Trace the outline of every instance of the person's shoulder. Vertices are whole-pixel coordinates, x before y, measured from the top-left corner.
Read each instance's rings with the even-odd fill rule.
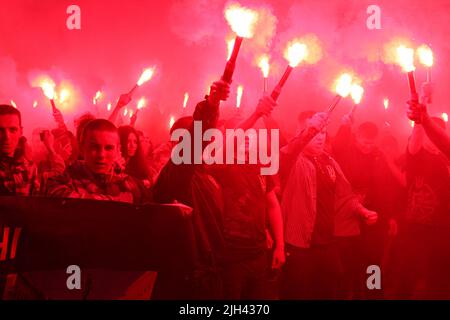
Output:
[[[67,166],[65,170],[60,174],[56,175],[53,177],[49,178],[50,181],[65,184],[69,183],[72,180],[79,180],[86,179],[88,175],[87,172],[86,168],[83,161],[82,160],[78,160],[73,163]]]
[[[22,170],[20,171],[26,170],[30,168],[34,165],[34,162],[25,158],[23,155],[17,156],[18,155],[14,155],[14,157],[9,158],[6,160],[4,161],[7,163],[16,170]]]
[[[52,190],[62,185],[69,185],[72,180],[73,174],[72,176],[69,172],[70,168],[69,166],[65,171],[59,174],[52,176],[48,177],[48,179],[46,183],[48,190]]]
[[[126,190],[131,191],[144,188],[144,186],[143,182],[139,179],[128,174],[124,172],[114,174],[112,181],[113,183],[124,186],[126,192]]]
[[[67,166],[63,174],[64,174],[72,176],[78,176],[83,175],[84,172],[85,174],[86,168],[84,161],[80,160],[76,160],[71,164]]]
[[[294,165],[294,166],[298,166],[303,168],[307,167],[312,168],[314,167],[314,163],[312,159],[307,155],[303,152],[300,152],[295,160]]]

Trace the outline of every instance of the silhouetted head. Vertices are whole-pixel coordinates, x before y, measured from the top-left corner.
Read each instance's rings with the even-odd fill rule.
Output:
[[[379,132],[378,128],[374,123],[370,122],[363,122],[357,129],[355,137],[356,143],[357,148],[364,154],[369,154],[373,152],[376,148],[376,144],[378,136],[378,132]]]

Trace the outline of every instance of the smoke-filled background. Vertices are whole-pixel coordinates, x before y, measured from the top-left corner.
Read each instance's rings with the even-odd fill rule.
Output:
[[[137,126],[147,132],[155,142],[168,140],[169,118],[191,113],[196,103],[202,99],[212,81],[219,78],[226,62],[227,50],[226,40],[234,36],[224,18],[225,0],[178,0],[156,1],[130,0],[125,1],[79,0],[73,2],[57,0],[0,0],[0,103],[9,103],[12,99],[23,113],[25,133],[29,134],[33,128],[53,126],[50,105],[39,88],[32,88],[33,81],[37,76],[45,74],[53,78],[58,86],[71,88],[72,97],[60,107],[70,127],[75,117],[87,111],[103,117],[108,117],[107,103],[115,104],[119,94],[130,91],[145,67],[156,66],[155,77],[136,91],[131,107],[135,107],[139,98],[145,96],[148,102],[138,119]],[[383,52],[386,44],[398,38],[405,39],[415,46],[425,43],[432,47],[435,58],[433,73],[435,92],[431,113],[450,112],[448,104],[450,77],[447,64],[450,60],[450,0],[390,0],[369,1],[361,0],[270,0],[260,1],[240,0],[242,4],[259,10],[260,18],[254,39],[244,41],[234,76],[231,98],[223,106],[223,114],[230,118],[236,111],[245,115],[253,109],[262,93],[263,79],[255,60],[260,54],[269,53],[271,58],[269,89],[273,88],[287,65],[282,55],[286,44],[291,38],[314,34],[320,41],[322,49],[321,60],[312,65],[302,64],[294,70],[281,95],[274,117],[289,134],[294,132],[298,113],[304,110],[325,110],[333,99],[332,83],[342,71],[351,70],[363,80],[365,94],[357,114],[357,121],[371,120],[402,138],[407,136],[411,128],[404,111],[408,93],[406,76],[397,65],[387,64]],[[81,30],[68,30],[66,26],[67,6],[75,4],[81,8]],[[376,3],[381,9],[381,30],[369,30],[366,25],[367,7]],[[350,98],[345,98],[333,115],[331,131],[335,130],[343,114],[349,111],[353,104]],[[241,108],[235,110],[237,85],[245,86]],[[418,85],[425,80],[425,68],[417,64],[416,76]],[[98,90],[104,91],[104,97],[94,106],[92,99]],[[184,92],[190,94],[187,109],[183,111]],[[389,110],[385,110],[383,104],[385,98],[389,99]],[[33,101],[38,101],[38,106],[33,109]]]

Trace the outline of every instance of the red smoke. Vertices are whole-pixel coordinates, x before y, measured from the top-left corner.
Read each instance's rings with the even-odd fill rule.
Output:
[[[194,102],[203,98],[208,82],[219,77],[226,61],[226,38],[231,32],[223,16],[226,1],[187,0],[153,1],[129,0],[125,2],[93,0],[80,0],[75,3],[81,8],[81,31],[66,29],[66,9],[69,3],[56,0],[3,0],[0,15],[0,101],[5,103],[13,99],[24,114],[25,133],[30,133],[32,128],[52,125],[50,107],[39,89],[31,88],[29,80],[36,74],[43,73],[50,75],[58,83],[68,81],[77,93],[75,110],[67,110],[66,118],[71,125],[74,116],[85,111],[96,112],[91,100],[99,89],[105,94],[98,106],[102,116],[108,115],[107,104],[132,87],[143,68],[154,65],[157,71],[153,80],[137,90],[133,107],[142,95],[148,99],[147,107],[141,111],[137,125],[141,128],[151,128],[152,139],[158,142],[168,139],[167,124],[171,115],[180,116],[183,111],[184,92],[188,92],[190,97],[187,112],[191,112]],[[382,59],[383,46],[394,38],[402,37],[411,40],[417,46],[425,42],[432,47],[435,57],[433,80],[436,84],[431,113],[450,112],[446,97],[450,81],[446,63],[450,58],[450,37],[447,24],[450,19],[450,2],[445,0],[424,1],[418,0],[376,1],[381,9],[382,30],[368,30],[366,26],[367,8],[373,2],[364,0],[256,1],[243,0],[238,3],[262,10],[264,24],[254,41],[244,42],[233,79],[233,95],[223,108],[224,115],[234,113],[235,94],[238,84],[245,88],[241,112],[250,112],[262,93],[263,79],[254,59],[265,52],[271,55],[271,70],[269,78],[269,93],[285,68],[283,50],[290,39],[313,33],[319,38],[323,49],[323,58],[315,65],[302,65],[294,70],[279,99],[279,105],[274,114],[283,127],[293,132],[297,113],[307,109],[323,110],[328,106],[334,95],[331,89],[334,78],[343,71],[351,70],[361,78],[365,93],[356,115],[359,120],[372,120],[381,125],[387,120],[398,135],[406,136],[410,129],[404,110],[408,94],[406,77],[397,66],[385,64]],[[333,116],[332,126],[339,124],[340,117],[352,107],[352,99],[344,99]],[[416,75],[419,84],[426,79],[425,69],[419,66]],[[383,98],[389,98],[390,103],[387,116],[383,104]],[[39,107],[33,110],[33,100],[39,100]]]

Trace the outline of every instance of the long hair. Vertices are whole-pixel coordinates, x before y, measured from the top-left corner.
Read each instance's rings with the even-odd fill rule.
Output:
[[[150,179],[150,170],[146,162],[143,150],[140,142],[140,138],[137,132],[133,127],[129,126],[120,126],[119,129],[119,133],[121,148],[121,153],[123,158],[128,160],[126,165],[125,172],[131,176],[141,180]],[[137,139],[137,148],[136,152],[134,156],[128,159],[128,154],[127,150],[128,140],[130,134],[134,134]]]

